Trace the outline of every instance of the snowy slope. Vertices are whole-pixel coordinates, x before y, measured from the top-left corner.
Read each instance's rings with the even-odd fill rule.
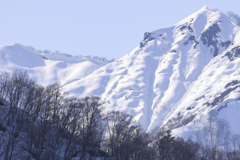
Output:
[[[174,130],[175,134],[182,135],[194,129],[195,120],[200,123],[201,116],[206,116],[212,110],[216,110],[219,114],[219,118],[226,118],[231,124],[231,129],[235,132],[240,133],[240,129],[236,126],[240,120],[240,116],[235,116],[240,110],[238,106],[240,95],[238,91],[240,86],[238,82],[240,70],[238,70],[240,63],[238,56],[240,53],[240,36],[239,28],[224,14],[218,10],[206,6],[175,25],[171,27],[154,31],[149,33],[145,33],[144,39],[137,48],[122,58],[99,69],[84,78],[69,84],[64,87],[69,91],[71,95],[82,97],[88,95],[98,95],[102,97],[103,101],[107,102],[106,106],[107,110],[117,110],[124,111],[132,115],[136,121],[140,122],[146,130],[151,131],[157,127],[164,126]]]
[[[5,71],[10,72],[14,69],[18,69],[22,70],[27,71],[29,75],[32,79],[45,86],[51,84],[55,82],[60,81],[62,85],[65,85],[85,77],[94,71],[103,66],[95,61],[84,60],[79,58],[79,59],[72,57],[68,57],[59,55],[53,56],[55,55],[44,55],[44,56],[30,50],[24,46],[19,44],[13,44],[11,45],[0,46],[0,72]]]

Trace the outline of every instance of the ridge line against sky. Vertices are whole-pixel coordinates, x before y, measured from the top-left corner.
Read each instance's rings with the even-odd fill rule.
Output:
[[[89,1],[79,0],[72,0],[68,1],[62,0],[53,0],[49,1],[45,0],[38,1],[24,0],[0,0],[0,8],[1,28],[0,33],[1,37],[0,41],[0,45],[5,45],[13,43],[19,43],[23,45],[29,45],[39,49],[48,49],[52,51],[58,50],[73,55],[87,55],[118,59],[122,57],[138,46],[143,37],[144,32],[150,32],[155,30],[172,26],[200,9],[205,5],[218,9],[223,12],[232,11],[240,15],[239,5],[240,3],[236,0],[221,1],[213,0],[196,0],[198,1],[186,0],[181,1],[173,0],[164,1],[154,0],[147,1],[141,0],[133,0],[129,1],[125,0],[118,1],[104,0],[100,1],[96,0]]]

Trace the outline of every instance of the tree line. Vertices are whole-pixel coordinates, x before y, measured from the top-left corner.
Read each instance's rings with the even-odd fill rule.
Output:
[[[140,125],[133,121],[133,117],[126,113],[117,111],[107,112],[104,111],[104,104],[99,97],[94,96],[86,97],[80,99],[75,97],[70,98],[66,98],[66,93],[63,92],[59,83],[55,83],[46,87],[41,86],[29,78],[26,72],[15,70],[12,74],[2,73],[0,77],[0,159],[9,160],[21,159],[28,160],[36,159],[37,160],[64,160],[77,159],[81,160],[90,159],[138,160],[198,160],[226,159],[233,160],[240,159],[240,154],[237,145],[237,137],[234,142],[234,149],[227,149],[221,150],[213,145],[208,145],[210,142],[204,144],[190,139],[186,140],[179,137],[173,137],[170,130],[159,130],[151,134],[145,132]],[[211,127],[206,128],[206,133],[209,133],[208,138],[211,137],[211,128],[215,125],[212,117]],[[195,134],[201,137],[201,133]],[[223,133],[226,130],[222,129]]]

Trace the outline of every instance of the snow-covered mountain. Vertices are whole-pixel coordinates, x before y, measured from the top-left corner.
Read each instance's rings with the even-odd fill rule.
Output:
[[[98,95],[105,101],[107,110],[118,110],[126,112],[133,116],[135,120],[142,124],[145,130],[151,131],[156,128],[166,126],[171,129],[174,129],[175,134],[183,136],[202,126],[209,112],[215,110],[220,118],[228,120],[232,133],[240,133],[240,127],[238,127],[240,122],[240,106],[240,79],[240,60],[238,57],[240,54],[240,28],[233,23],[225,14],[216,9],[208,7],[203,8],[171,27],[150,32],[146,32],[143,40],[138,47],[122,58],[118,60],[103,66],[93,61],[84,61],[55,57],[43,57],[18,44],[0,47],[0,69],[9,71],[13,68],[27,70],[31,78],[44,85],[60,80],[65,89],[71,95],[82,97],[89,95]]]
[[[240,54],[240,36],[239,28],[223,13],[216,9],[208,7],[203,8],[171,27],[150,32],[145,33],[144,38],[140,45],[122,58],[99,69],[82,79],[69,84],[65,86],[66,90],[70,91],[70,94],[80,97],[87,95],[97,95],[101,96],[103,100],[107,102],[106,107],[110,110],[114,109],[126,112],[134,116],[134,119],[142,124],[145,129],[149,131],[157,127],[166,126],[172,129],[176,129],[173,133],[184,136],[185,132],[193,131],[197,124],[201,125],[204,122],[199,120],[212,110],[216,110],[219,114],[219,118],[224,118],[229,121],[232,132],[240,133],[240,129],[238,125],[240,122],[240,109],[238,105],[240,97],[239,89],[240,61],[237,56]]]

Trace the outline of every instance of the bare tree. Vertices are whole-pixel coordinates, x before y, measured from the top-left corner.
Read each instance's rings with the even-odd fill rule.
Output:
[[[123,112],[118,112],[114,111],[105,115],[105,119],[107,126],[106,136],[103,147],[106,152],[112,157],[117,160],[131,159],[135,160],[140,159],[153,159],[155,154],[153,150],[148,145],[150,142],[150,138],[148,134],[144,133],[139,125],[134,122],[133,123],[133,118],[129,115]]]
[[[76,148],[81,142],[77,136],[79,121],[82,110],[81,100],[74,98],[72,98],[67,100],[66,101],[61,112],[61,131],[62,136],[65,140],[65,147],[66,145],[64,152],[64,159],[71,159],[77,152]]]
[[[87,155],[87,153],[91,153],[95,150],[100,148],[102,141],[104,129],[104,124],[102,119],[100,107],[101,103],[100,102],[100,98],[95,96],[91,96],[93,97],[86,97],[81,99],[82,111],[80,115],[79,124],[79,130],[78,136],[81,140],[81,146],[79,151],[81,155],[80,160],[84,159]]]
[[[237,148],[236,148],[239,141],[240,140],[240,136],[235,134],[231,136],[231,139],[230,137],[233,147],[233,151],[236,151]]]

